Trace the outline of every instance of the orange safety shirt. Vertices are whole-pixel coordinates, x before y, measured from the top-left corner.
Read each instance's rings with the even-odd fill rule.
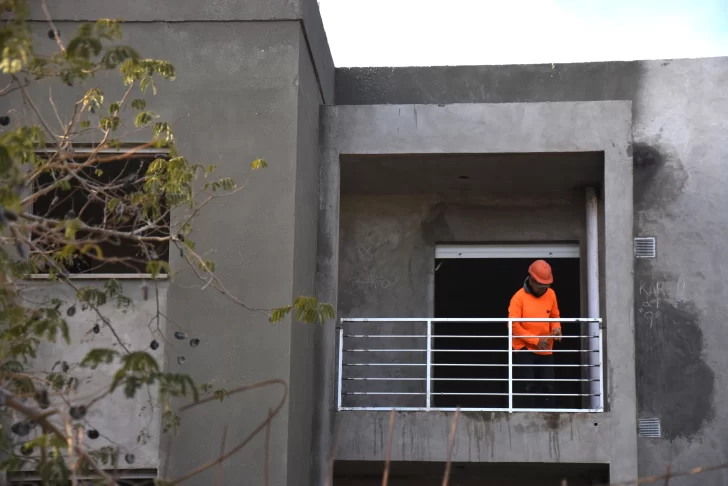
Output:
[[[555,293],[550,287],[545,293],[538,298],[522,288],[512,297],[509,307],[509,318],[560,318],[560,314]],[[553,339],[548,340],[549,346],[548,350],[538,350],[538,344],[539,338],[520,338],[515,336],[549,336],[554,329],[561,329],[561,324],[557,322],[520,322],[513,321],[513,337],[512,348],[518,350],[525,348],[532,350],[537,354],[550,355],[553,348]]]

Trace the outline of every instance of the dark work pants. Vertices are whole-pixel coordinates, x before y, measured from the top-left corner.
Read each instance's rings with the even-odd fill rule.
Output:
[[[554,393],[554,355],[539,355],[529,351],[515,351],[513,355],[513,363],[526,366],[515,366],[513,372],[513,378],[528,380],[514,382],[513,393],[544,394]],[[535,396],[514,396],[514,408],[552,408],[553,397],[533,395]]]

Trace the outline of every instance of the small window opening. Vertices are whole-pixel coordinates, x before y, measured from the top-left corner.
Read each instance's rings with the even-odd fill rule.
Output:
[[[152,486],[156,485],[157,469],[129,469],[127,470],[107,470],[106,473],[113,477],[118,486]],[[8,473],[8,484],[11,486],[41,486],[48,483],[43,481],[33,472],[27,471],[23,472],[19,471],[12,471]],[[79,477],[77,483],[80,486],[90,486],[100,484],[98,480],[85,477],[81,474],[78,474]],[[72,482],[70,481],[55,480],[50,482],[53,486],[71,486]]]
[[[68,179],[61,184],[57,181],[66,174],[45,172],[34,182],[34,193],[39,195],[32,203],[33,215],[60,221],[77,218],[89,226],[126,233],[139,230],[139,236],[152,237],[168,236],[170,219],[164,198],[154,212],[143,214],[128,204],[132,198],[140,196],[148,167],[157,156],[146,154],[119,160],[97,163],[81,169],[81,177]],[[86,274],[143,274],[147,272],[147,260],[169,261],[169,242],[147,242],[141,243],[134,239],[122,237],[110,237],[90,231],[79,230],[76,236],[81,251],[74,251],[65,261],[55,263],[69,275]],[[31,233],[31,240],[38,249],[34,253],[58,253],[65,246],[62,233],[45,231],[40,226]],[[51,264],[41,257],[37,259],[41,263],[40,273],[48,273]],[[44,193],[49,186],[54,188]],[[145,230],[146,225],[153,228]]]
[[[432,405],[439,408],[459,407],[464,408],[508,408],[508,382],[507,327],[506,323],[476,323],[447,322],[433,324],[433,373],[434,379]],[[455,258],[435,259],[435,318],[507,318],[510,299],[524,285],[529,265],[537,258]],[[551,266],[555,280],[552,287],[556,293],[562,318],[580,318],[580,258],[545,258]],[[526,397],[514,396],[513,408],[542,408],[579,409],[588,406],[588,397],[575,396],[535,397],[527,401]],[[553,394],[586,394],[584,378],[588,378],[588,372],[581,372],[588,368],[555,366],[554,371],[556,380],[572,380],[554,382]],[[556,348],[575,352],[554,353],[555,365],[579,365],[588,361],[586,353],[577,352],[586,345],[579,339],[562,339]],[[562,323],[563,335],[583,335],[587,325],[578,323]],[[513,393],[524,393],[524,382],[514,382]],[[453,364],[457,366],[437,366],[437,364]],[[496,336],[479,338],[474,336]]]

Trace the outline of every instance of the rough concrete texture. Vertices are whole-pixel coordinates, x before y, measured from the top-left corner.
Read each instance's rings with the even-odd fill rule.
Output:
[[[318,126],[321,91],[300,22],[275,21],[267,22],[171,22],[129,23],[124,26],[125,39],[146,56],[168,60],[178,69],[175,82],[161,82],[158,96],[148,96],[148,107],[173,125],[179,151],[193,163],[218,165],[218,177],[229,176],[241,183],[249,179],[245,189],[233,196],[211,203],[200,214],[192,237],[200,254],[217,262],[217,274],[231,296],[253,307],[267,309],[290,304],[297,294],[314,295],[318,202]],[[230,390],[264,380],[281,379],[291,383],[290,400],[270,427],[270,484],[300,484],[301,478],[309,475],[314,402],[311,395],[313,326],[286,321],[271,326],[265,313],[250,311],[209,287],[206,291],[177,252],[172,252],[171,265],[175,276],[166,295],[169,322],[175,324],[164,336],[171,344],[165,351],[167,371],[189,373],[195,381]],[[221,441],[226,429],[228,450],[242,442],[281,400],[285,390],[279,385],[227,398],[184,413],[179,435],[164,438],[158,455],[149,450],[147,463],[160,466],[168,476],[177,477],[219,456]],[[246,448],[225,464],[222,475],[225,483],[244,477],[255,485],[264,483],[264,434],[260,434]],[[64,87],[50,86],[59,112],[68,115],[75,100]],[[109,100],[120,99],[124,87],[118,79],[111,86],[103,76],[87,84],[85,89],[100,83]],[[177,327],[199,337],[202,343],[193,353],[188,345],[172,338]],[[12,103],[14,121],[27,119],[28,110],[16,97]],[[143,139],[130,122],[120,137],[129,142]],[[264,157],[269,168],[250,175],[250,161]],[[189,480],[190,484],[212,484],[215,470]],[[40,100],[47,99],[50,87],[44,83],[31,92]],[[45,119],[56,120],[49,102],[40,103]],[[74,30],[78,24],[58,22],[61,32]],[[47,39],[44,24],[37,23],[38,39]]]
[[[342,195],[340,213],[339,271],[338,278],[338,317],[425,317],[433,315],[434,253],[436,244],[529,241],[584,241],[584,197],[578,193],[559,196],[534,197],[514,203],[511,197],[421,195],[417,196],[360,196]]]
[[[511,461],[525,457],[529,461],[610,462],[612,479],[633,479],[637,474],[635,429],[634,348],[632,272],[632,231],[631,106],[629,102],[601,102],[597,103],[417,105],[338,106],[324,108],[324,131],[321,214],[319,224],[319,292],[329,300],[337,300],[339,267],[340,158],[342,154],[379,154],[603,151],[605,155],[604,182],[604,232],[609,236],[603,248],[606,264],[602,274],[606,297],[604,317],[611,323],[608,350],[610,412],[599,415],[582,414],[565,417],[521,414],[473,417],[473,427],[482,432],[468,433],[464,426],[457,435],[456,460],[482,460],[491,455],[493,461]],[[450,414],[405,413],[395,426],[394,454],[401,460],[440,460],[445,456]],[[386,414],[375,413],[344,412],[338,413],[341,459],[378,460],[383,450],[376,434]],[[482,452],[476,456],[466,448],[474,439]],[[500,449],[491,444],[507,444]],[[571,423],[575,437],[571,441]]]
[[[334,65],[320,13],[317,0],[228,0],[198,1],[183,3],[173,0],[133,0],[121,2],[110,0],[79,0],[70,5],[66,2],[49,2],[49,10],[52,18],[57,20],[78,21],[96,20],[100,18],[122,19],[126,22],[153,24],[201,22],[207,23],[210,30],[214,29],[222,35],[235,35],[224,29],[216,29],[216,22],[296,21],[300,23],[304,35],[305,47],[313,60],[314,71],[323,97],[329,105],[334,103]],[[45,28],[46,16],[38,3],[33,5],[30,16]],[[74,29],[59,29],[63,35],[70,36]]]
[[[514,102],[547,101],[631,100],[633,109],[635,236],[657,237],[657,259],[636,261],[634,284],[638,416],[662,418],[664,439],[638,439],[640,475],[660,474],[670,462],[674,471],[723,462],[728,454],[728,411],[720,405],[726,401],[728,358],[723,348],[728,330],[721,324],[728,311],[722,263],[726,258],[724,222],[720,214],[728,202],[724,189],[727,176],[721,165],[728,154],[724,138],[728,96],[723,88],[728,78],[728,58],[552,65],[409,68],[343,69],[337,71],[337,101],[345,104]],[[716,472],[681,480],[684,485],[715,485],[728,483],[728,473]]]
[[[90,406],[85,422],[86,429],[97,429],[101,437],[92,443],[97,447],[107,446],[119,447],[121,459],[128,453],[135,455],[135,462],[129,466],[124,460],[119,461],[119,469],[154,469],[158,467],[158,448],[160,443],[161,421],[161,407],[154,389],[142,389],[135,400],[126,399],[121,389]],[[69,326],[72,345],[68,346],[59,341],[58,345],[44,344],[33,367],[39,370],[61,372],[63,360],[70,366],[69,375],[77,378],[81,383],[77,393],[66,394],[71,404],[87,404],[91,399],[105,394],[118,366],[103,365],[94,370],[78,367],[79,363],[91,349],[105,348],[123,352],[111,330],[98,320],[98,316],[92,309],[84,310],[76,304],[76,313],[71,317],[66,317]],[[133,300],[133,306],[127,309],[119,309],[113,301],[100,307],[101,312],[108,318],[122,342],[131,349],[144,350],[153,354],[162,366],[164,361],[166,342],[163,338],[165,331],[165,321],[155,319],[158,311],[166,315],[167,291],[168,283],[164,281],[146,282],[148,289],[148,299],[143,298],[142,284],[139,280],[121,281],[124,295]],[[64,314],[75,301],[75,291],[65,284],[37,280],[29,282],[24,295],[28,302],[45,305],[53,298],[61,299],[65,303],[61,310]],[[73,284],[79,288],[88,287],[102,288],[105,282],[96,280],[73,280]],[[156,350],[150,350],[150,343],[154,338],[161,346]],[[91,329],[100,322],[100,332],[96,335]],[[158,291],[159,301],[154,297]]]

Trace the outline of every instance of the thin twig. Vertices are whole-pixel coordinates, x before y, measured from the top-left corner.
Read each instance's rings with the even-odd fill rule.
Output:
[[[391,458],[391,454],[393,438],[393,434],[395,415],[395,411],[393,408],[390,415],[386,452],[385,465],[382,482],[382,486],[387,486],[388,482],[389,473]]]
[[[457,407],[453,417],[450,433],[448,450],[448,454],[445,471],[443,479],[442,486],[446,486],[448,485],[451,468],[452,458],[454,447],[456,428],[457,430],[457,422],[459,415],[460,409],[461,408]]]
[[[288,394],[288,385],[284,380],[278,379],[271,379],[251,385],[240,387],[227,393],[228,397],[233,394],[246,392],[253,389],[262,388],[276,384],[282,385],[284,390],[280,401],[274,409],[272,414],[249,434],[243,441],[216,459],[199,466],[186,474],[175,479],[163,483],[171,486],[176,485],[188,480],[207,470],[220,464],[242,449],[258,435],[266,426],[280,411],[286,402]],[[190,409],[218,399],[217,397],[213,396],[185,406],[179,410],[182,412]]]
[[[266,425],[265,441],[264,456],[264,486],[269,486],[270,483],[269,478],[270,458],[269,460],[270,448],[270,434],[272,414],[272,409],[268,409],[268,421]]]
[[[52,20],[52,17],[49,12],[46,0],[42,0],[41,5],[47,20],[50,26],[53,31],[54,37],[61,51],[65,52],[65,48],[62,42],[59,37],[58,32]]]
[[[222,441],[221,439],[220,455],[224,455],[225,451],[227,434],[228,430],[228,426],[226,424],[224,427]],[[223,464],[221,463],[217,469],[217,485],[222,486],[223,482]]]

